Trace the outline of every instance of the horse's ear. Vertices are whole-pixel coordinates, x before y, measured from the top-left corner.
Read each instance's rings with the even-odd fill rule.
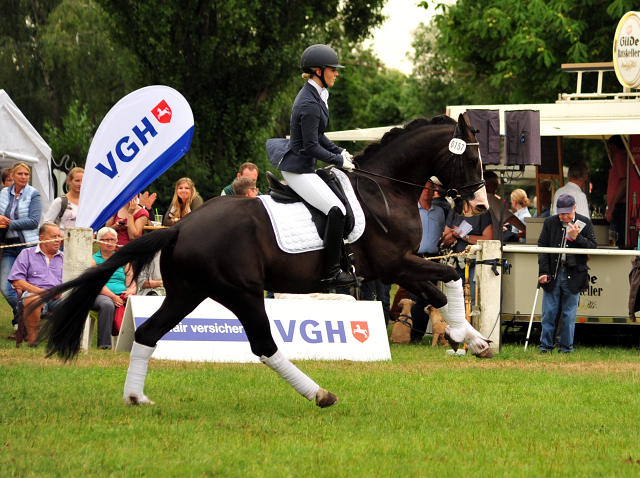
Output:
[[[464,135],[468,134],[471,127],[467,112],[465,111],[466,112],[460,114],[459,117],[458,121],[458,125],[460,133],[462,133],[464,138]]]

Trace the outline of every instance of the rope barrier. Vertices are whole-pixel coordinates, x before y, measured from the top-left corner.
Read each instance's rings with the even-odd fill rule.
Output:
[[[23,246],[35,245],[52,242],[63,242],[63,239],[48,239],[50,240],[39,241],[11,244],[0,245],[0,249],[16,247]],[[122,247],[122,245],[116,243],[112,243],[101,241],[94,239],[93,243],[108,245],[114,245],[117,247]]]

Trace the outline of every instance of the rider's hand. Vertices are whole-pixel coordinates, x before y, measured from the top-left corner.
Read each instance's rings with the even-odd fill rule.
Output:
[[[342,169],[343,169],[349,172],[353,171],[355,168],[354,164],[351,161],[351,160],[343,156],[343,162]]]
[[[345,148],[341,153],[341,154],[344,158],[350,160],[350,162],[353,158],[353,154],[352,156]]]

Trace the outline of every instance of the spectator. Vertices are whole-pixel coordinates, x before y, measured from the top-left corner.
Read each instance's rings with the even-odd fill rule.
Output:
[[[256,187],[255,181],[253,179],[246,177],[242,177],[235,179],[232,185],[233,187],[234,195],[242,196],[255,197],[258,195],[258,190]]]
[[[520,221],[524,223],[526,218],[531,216],[528,208],[529,204],[529,200],[525,191],[521,189],[515,189],[511,194],[511,203],[512,207],[515,211],[515,215]],[[513,234],[517,234],[521,232],[527,232],[519,230],[516,226],[512,226],[511,231]],[[525,241],[521,237],[521,242]]]
[[[145,209],[146,209],[149,214],[149,221],[155,221],[155,215],[153,205],[157,197],[157,193],[148,194],[150,192],[146,191],[140,194],[138,200],[139,205]]]
[[[138,283],[139,287],[136,295],[143,296],[165,296],[166,292],[164,288],[163,280],[160,271],[160,251],[155,256],[153,261],[145,268],[140,272],[137,283]]]
[[[52,203],[44,217],[44,221],[53,223],[58,225],[63,238],[66,227],[67,228],[75,227],[81,186],[84,172],[84,168],[76,167],[69,172],[67,177],[68,191],[66,194],[55,199]]]
[[[170,206],[163,220],[163,226],[171,226],[180,220],[189,213],[201,206],[204,203],[201,197],[197,192],[195,186],[192,180],[188,178],[182,178],[177,181],[173,198]]]
[[[117,233],[117,245],[122,246],[127,244],[132,240],[141,236],[144,226],[148,223],[149,214],[147,210],[141,207],[138,203],[138,196],[133,198],[118,211],[118,213],[107,221],[106,226],[114,229]]]
[[[627,195],[626,185],[627,171],[627,153],[622,139],[618,134],[609,138],[609,152],[612,163],[612,167],[609,173],[607,192],[607,208],[605,218],[610,224],[610,229],[617,232],[618,239],[616,245],[620,247],[625,244],[625,227],[626,219],[625,214]]]
[[[95,299],[92,309],[98,312],[98,349],[111,349],[111,333],[117,308],[124,306],[128,297],[136,294],[136,283],[133,279],[133,272],[131,267],[127,265],[117,269]],[[103,227],[98,231],[96,238],[99,243],[99,251],[92,256],[92,267],[96,267],[108,260],[114,254],[117,237],[116,231],[109,227]]]
[[[423,258],[436,257],[439,253],[439,243],[442,237],[445,226],[445,219],[444,211],[439,207],[433,204],[434,191],[431,189],[435,185],[431,181],[426,184],[427,189],[423,189],[418,204],[418,208],[420,216],[422,228],[422,236],[417,255]],[[413,320],[413,329],[411,333],[411,342],[420,342],[424,336],[429,320],[429,315],[423,310],[430,304],[423,297],[410,293],[408,297],[416,303],[411,308],[411,313]],[[436,285],[438,281],[431,281]]]
[[[7,168],[3,170],[2,175],[2,187],[5,188],[11,186],[13,183],[13,178],[11,172],[12,172],[12,168]]]
[[[541,322],[542,328],[540,351],[543,355],[554,350],[554,332],[556,315],[561,311],[562,317],[562,329],[559,347],[559,353],[569,353],[573,351],[573,344],[576,314],[581,292],[588,288],[588,254],[571,254],[541,253],[538,258],[539,268],[539,281],[544,291]],[[597,248],[597,243],[593,226],[589,218],[576,213],[576,202],[574,197],[568,194],[559,196],[557,203],[558,214],[545,219],[542,231],[538,240],[538,247]],[[580,220],[584,225],[580,228],[575,220]]]
[[[259,172],[258,167],[254,164],[250,162],[246,162],[241,165],[237,174],[237,179],[243,177],[247,177],[253,180],[257,185],[258,176]],[[233,183],[225,187],[221,192],[221,196],[228,195],[234,195]]]
[[[63,269],[63,253],[60,248],[63,237],[58,226],[49,222],[44,222],[39,229],[39,241],[55,240],[51,242],[46,242],[22,250],[15,261],[8,278],[13,288],[23,290],[22,300],[26,311],[38,298],[37,293],[50,289],[62,283]],[[37,339],[40,327],[41,315],[46,314],[50,307],[54,307],[57,299],[38,305],[23,319],[27,330],[28,347],[37,347]]]
[[[42,205],[40,194],[37,190],[28,184],[31,171],[29,166],[22,162],[14,164],[11,175],[15,184],[0,190],[0,225],[6,225],[4,240],[5,245],[17,244],[3,249],[0,267],[0,290],[13,310],[14,314],[13,324],[16,331],[17,325],[15,317],[17,313],[17,296],[15,291],[9,284],[7,280],[12,267],[17,257],[22,250],[36,244],[24,245],[16,245],[38,241],[38,227],[41,219]]]
[[[584,161],[575,161],[569,166],[568,173],[568,183],[555,192],[550,215],[557,215],[556,206],[559,197],[564,194],[568,194],[574,197],[576,204],[578,214],[589,217],[589,208],[586,195],[582,190],[583,185],[587,182],[589,171],[589,167]]]
[[[526,231],[526,226],[512,213],[507,208],[505,202],[496,195],[498,190],[499,180],[498,176],[492,171],[484,171],[484,177],[486,184],[487,196],[490,207],[489,211],[493,229],[493,240],[504,240],[503,235],[503,225],[507,223],[515,227],[519,230],[523,232],[517,235],[520,237],[525,237]]]
[[[451,209],[451,205],[447,199],[443,195],[440,188],[437,188],[433,194],[432,204],[439,207],[444,211],[445,215],[445,220],[448,215]],[[442,187],[442,183],[434,176],[430,178],[429,182],[438,186]]]
[[[474,245],[480,240],[492,240],[493,232],[490,213],[486,212],[477,216],[461,216],[452,210],[449,215],[446,222],[442,243],[446,246],[450,246],[455,243],[453,250],[454,253],[462,252],[469,245]],[[475,282],[473,279],[475,271],[475,261],[470,261],[469,275],[472,304],[475,304]],[[465,262],[464,258],[460,258],[457,262],[456,270],[464,284],[465,278]],[[461,237],[459,227],[464,220],[473,227],[468,234]]]
[[[541,180],[539,186],[539,195],[537,203],[537,208],[535,213],[533,217],[549,217],[551,210],[552,189],[552,185],[551,181],[547,180]]]

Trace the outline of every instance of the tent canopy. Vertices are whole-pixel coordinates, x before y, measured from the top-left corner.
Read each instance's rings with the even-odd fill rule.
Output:
[[[471,105],[449,106],[446,113],[455,119],[468,109],[480,109],[499,110],[500,116],[500,134],[505,135],[504,112],[516,110],[539,110],[541,123],[540,128],[541,136],[559,136],[592,139],[605,139],[617,134],[621,135],[640,134],[640,99],[627,100],[619,99],[610,99],[606,100],[575,100],[563,101],[551,104],[484,105]],[[394,126],[381,127],[325,133],[327,137],[333,141],[377,141]]]
[[[8,167],[12,167],[15,162],[22,161],[32,167],[31,184],[41,193],[43,212],[44,216],[54,198],[51,176],[51,149],[40,135],[18,108],[4,90],[0,89],[0,172]]]

